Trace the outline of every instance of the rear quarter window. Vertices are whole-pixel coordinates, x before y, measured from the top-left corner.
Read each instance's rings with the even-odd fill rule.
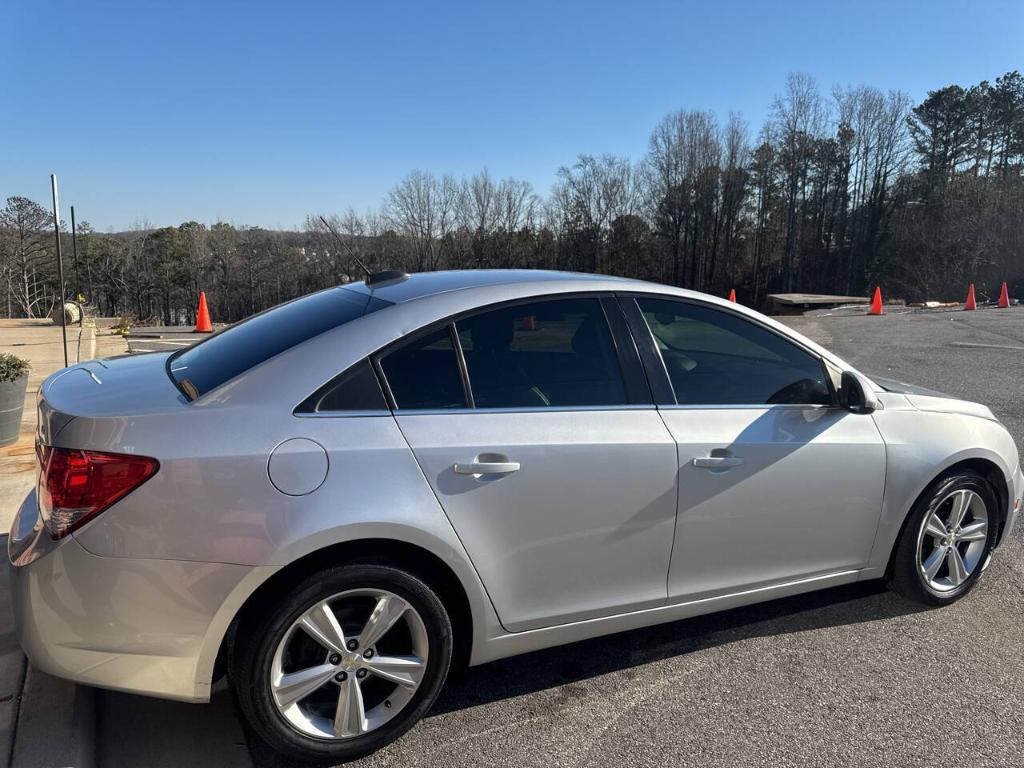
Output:
[[[342,288],[333,288],[297,299],[250,317],[171,357],[168,362],[169,373],[179,388],[191,400],[198,398],[263,362],[318,335],[391,304],[386,301]]]

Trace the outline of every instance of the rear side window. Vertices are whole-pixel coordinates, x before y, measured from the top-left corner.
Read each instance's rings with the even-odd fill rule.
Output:
[[[663,359],[678,403],[687,405],[770,404],[808,404],[831,405],[832,397],[822,362],[818,358],[779,335],[734,314],[680,301],[639,298],[638,303]]]
[[[180,389],[192,400],[198,398],[257,365],[311,338],[390,304],[385,301],[341,288],[334,288],[309,295],[255,315],[169,358],[169,372]]]
[[[298,407],[295,413],[331,413],[355,411],[379,411],[388,409],[375,372],[369,360],[364,359],[327,384]]]
[[[529,408],[622,405],[628,402],[615,346],[599,299],[578,298],[541,301],[502,307],[460,320],[456,324],[475,406],[479,408]]]
[[[380,365],[398,409],[437,409],[466,407],[466,399],[453,342],[448,325],[438,330],[417,338],[380,358]]]

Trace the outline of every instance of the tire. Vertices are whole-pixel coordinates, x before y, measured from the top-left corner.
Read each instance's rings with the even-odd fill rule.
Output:
[[[229,671],[239,705],[253,731],[276,751],[294,760],[332,765],[362,757],[399,738],[429,710],[441,690],[451,664],[453,644],[451,622],[442,602],[426,583],[413,574],[389,565],[357,563],[334,567],[313,574],[291,589],[263,603],[241,627]],[[311,680],[309,692],[298,682]],[[390,629],[376,635],[390,621]],[[359,646],[364,637],[371,641]]]
[[[994,545],[998,531],[999,516],[997,498],[990,484],[978,473],[968,470],[959,470],[938,479],[926,490],[909,515],[893,553],[890,581],[891,588],[907,598],[929,606],[940,606],[952,603],[969,593],[979,579]],[[957,525],[954,515],[962,509],[961,522]]]

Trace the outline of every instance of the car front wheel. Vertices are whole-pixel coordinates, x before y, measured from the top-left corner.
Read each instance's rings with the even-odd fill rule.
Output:
[[[894,589],[909,598],[930,605],[942,605],[953,602],[969,592],[980,577],[995,542],[998,528],[998,508],[995,494],[988,481],[975,472],[966,470],[938,479],[919,501],[908,520],[894,555],[891,583]]]
[[[295,588],[262,606],[262,612],[242,627],[232,668],[232,680],[241,709],[257,734],[278,752],[298,760],[338,764],[371,753],[402,735],[423,716],[435,700],[445,680],[452,657],[452,626],[442,603],[426,583],[404,570],[379,564],[352,564],[329,569],[309,576]]]

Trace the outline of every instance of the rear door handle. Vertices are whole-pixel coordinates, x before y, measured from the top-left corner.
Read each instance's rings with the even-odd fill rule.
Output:
[[[520,469],[520,462],[504,461],[506,462],[480,462],[458,463],[454,464],[454,470],[456,474],[467,475],[488,475],[507,474],[515,472]]]
[[[743,459],[738,457],[728,456],[730,457],[720,456],[710,456],[706,457],[697,457],[692,460],[693,466],[698,468],[719,469],[729,468],[739,466],[743,464]]]

